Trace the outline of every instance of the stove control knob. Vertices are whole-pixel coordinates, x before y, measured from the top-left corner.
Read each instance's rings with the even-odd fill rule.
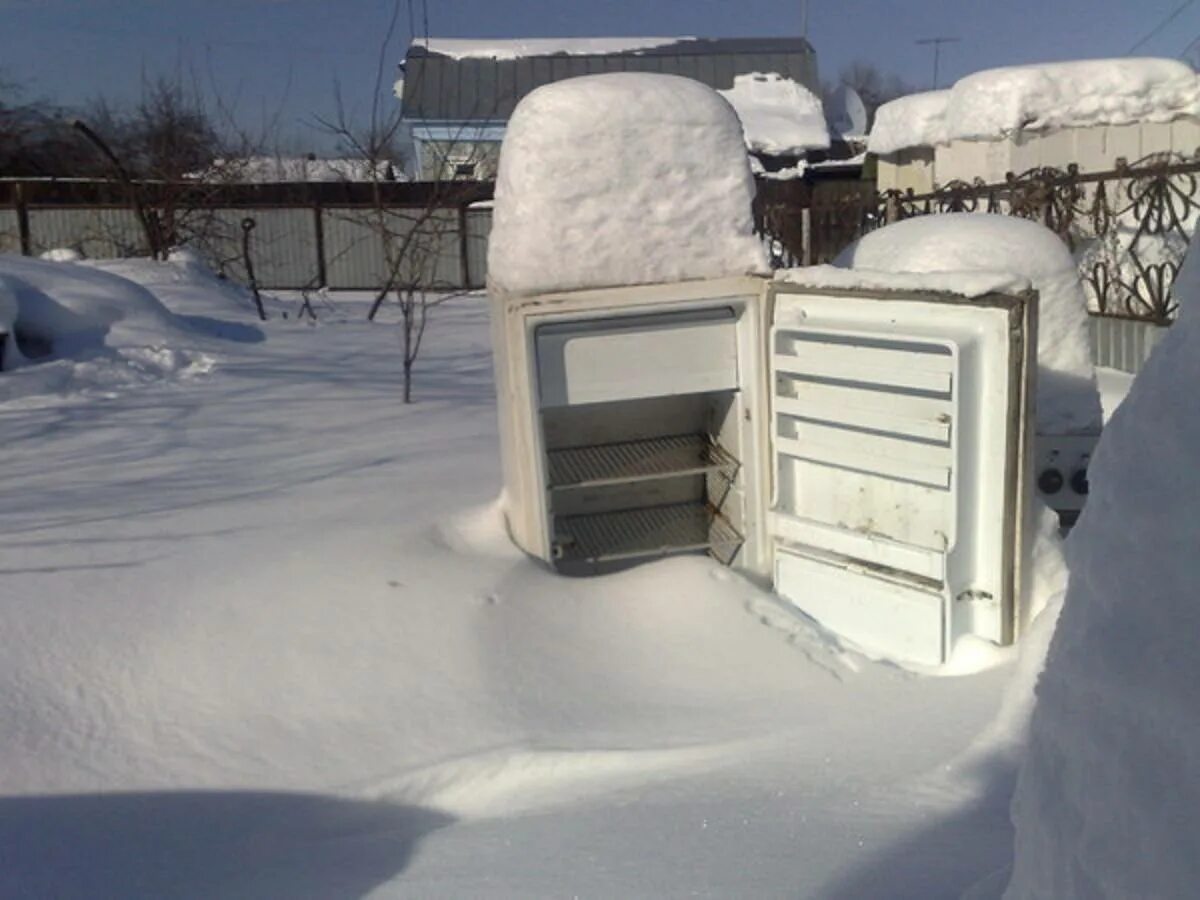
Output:
[[[1039,489],[1043,494],[1052,495],[1058,493],[1063,487],[1065,482],[1063,474],[1057,468],[1050,468],[1042,471],[1038,477],[1037,485]]]

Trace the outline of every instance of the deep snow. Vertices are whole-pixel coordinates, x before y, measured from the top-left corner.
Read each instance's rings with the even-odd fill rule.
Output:
[[[201,378],[168,371],[96,394],[83,376],[39,396],[0,402],[6,458],[0,508],[0,896],[78,898],[460,896],[951,898],[1011,861],[1008,804],[1029,686],[1038,653],[965,677],[923,678],[855,656],[783,608],[765,591],[703,557],[677,558],[598,578],[564,579],[513,550],[494,498],[500,481],[485,298],[463,297],[438,306],[416,374],[417,405],[403,406],[397,328],[364,322],[368,297],[332,297],[316,326],[280,317],[296,300],[274,302],[272,321],[257,324],[245,298],[182,256],[172,263],[112,262],[104,270],[140,283],[187,328],[142,335],[165,346],[204,338],[212,366]]]
[[[696,81],[678,76],[630,72],[577,77],[539,87],[520,101],[508,124],[500,156],[488,253],[488,285],[501,292],[519,294],[708,278],[767,271],[765,254],[753,231],[751,205],[755,191],[739,121],[730,106],[715,91]]]
[[[821,100],[803,85],[776,73],[755,73],[735,76],[732,89],[718,91],[733,107],[742,124],[746,145],[751,151],[779,155],[801,154],[812,149],[827,149],[831,143]]]
[[[883,104],[876,111],[875,119],[868,136],[867,149],[874,154],[888,154],[912,147],[933,146],[944,141],[945,128],[944,119],[945,111],[950,95],[949,88],[906,95]]]
[[[949,89],[904,96],[879,107],[867,146],[873,153],[886,154],[911,147],[932,146],[957,140],[1000,140],[1021,132],[1037,132],[1060,128],[1172,121],[1182,117],[1200,118],[1200,79],[1187,62],[1173,59],[1142,58],[1084,60],[1005,67],[979,71],[962,78]]]
[[[1014,805],[1017,841],[1014,875],[1005,897],[1011,900],[1083,900],[1087,898],[1182,898],[1195,896],[1200,877],[1200,838],[1195,819],[1200,803],[1200,713],[1195,700],[1200,668],[1194,644],[1200,624],[1200,567],[1195,563],[1200,531],[1195,459],[1200,445],[1200,407],[1189,389],[1200,377],[1200,241],[1195,238],[1176,284],[1182,312],[1151,357],[1105,431],[1088,471],[1092,487],[1087,506],[1069,542],[1071,581],[1046,663]]]

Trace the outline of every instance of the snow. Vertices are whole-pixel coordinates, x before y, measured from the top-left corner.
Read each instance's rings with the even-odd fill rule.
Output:
[[[835,261],[836,266],[858,270],[912,273],[937,273],[975,271],[985,273],[1005,272],[1028,280],[1038,292],[1038,342],[1037,427],[1041,434],[1065,434],[1098,431],[1103,418],[1091,356],[1086,301],[1075,263],[1062,241],[1045,227],[1027,220],[1001,215],[958,213],[914,217],[871,232],[845,250]]]
[[[738,120],[729,105],[715,92],[696,81],[675,76],[638,73],[614,73],[568,79],[538,88],[522,99],[510,119],[501,150],[488,261],[490,288],[513,294],[699,279],[768,271],[764,252],[752,229],[751,205],[755,191]]]
[[[175,316],[141,285],[88,265],[0,255],[0,314],[10,321],[15,340],[8,345],[13,357],[6,353],[5,369],[18,368],[0,379],[0,400],[89,391],[102,395],[125,383],[159,379],[165,376],[191,377],[205,373],[211,365],[203,325]]]
[[[756,73],[735,76],[732,89],[717,91],[732,105],[742,124],[746,145],[751,152],[773,155],[798,155],[813,149],[827,149],[831,143],[821,102],[818,97],[801,84],[776,73]]]
[[[958,140],[999,140],[1020,132],[1034,132],[1060,128],[1172,121],[1181,117],[1200,117],[1200,81],[1190,65],[1178,60],[1150,58],[1118,58],[1085,60],[998,68],[978,72],[960,79],[952,89],[904,97],[880,107],[868,144],[872,152],[883,154],[914,146],[928,146]]]
[[[860,268],[840,268],[834,265],[820,265],[809,267],[779,270],[774,274],[777,281],[817,288],[845,290],[908,291],[927,291],[949,293],[974,299],[990,293],[1019,293],[1032,287],[1029,279],[1011,272],[967,271],[918,272],[893,272]]]
[[[944,115],[950,96],[950,90],[937,90],[908,95],[881,105],[876,111],[875,118],[868,137],[867,147],[869,152],[880,155],[893,153],[910,147],[931,146],[944,141]]]
[[[1189,64],[1176,60],[1141,58],[1088,60],[994,69],[969,75],[955,84],[946,108],[946,139],[988,139],[1005,137],[1019,130],[1036,131],[1072,126],[1170,121],[1181,116],[1200,116],[1200,82]]]
[[[350,182],[368,182],[380,180],[405,180],[399,168],[386,161],[371,162],[367,160],[354,158],[325,158],[266,156],[253,156],[244,159],[224,160],[218,159],[209,170],[190,174],[189,178],[200,180],[241,183]]]
[[[1015,860],[1007,900],[1109,897],[1190,897],[1200,879],[1200,849],[1195,822],[1200,796],[1200,723],[1195,697],[1200,667],[1194,644],[1200,624],[1200,568],[1195,561],[1200,539],[1195,454],[1200,441],[1200,411],[1188,389],[1200,377],[1200,240],[1194,238],[1185,266],[1175,282],[1182,310],[1108,424],[1089,468],[1091,494],[1069,544],[1071,580],[1045,666],[1013,808],[1016,831]]]
[[[665,560],[601,578],[563,578],[512,549],[495,496],[500,481],[486,297],[456,297],[436,306],[416,372],[416,405],[399,404],[402,369],[395,321],[367,324],[368,295],[333,295],[315,326],[279,316],[295,299],[274,300],[271,321],[258,324],[243,295],[193,267],[185,254],[164,264],[129,259],[96,266],[29,261],[49,297],[89,289],[157,301],[141,333],[172,348],[203,339],[212,366],[203,379],[165,373],[93,393],[86,383],[17,400],[0,398],[6,465],[0,498],[0,895],[7,897],[662,896],[952,897],[1009,861],[1011,760],[978,746],[1004,696],[1011,664],[960,677],[924,678],[849,653],[758,586],[702,556]],[[4,380],[67,361],[29,364]]]
[[[562,54],[569,55],[595,55],[638,52],[696,39],[691,37],[611,37],[607,38],[529,38],[509,40],[491,39],[431,38],[412,45],[432,53],[457,59],[515,59],[524,57]]]
[[[81,252],[73,248],[52,248],[40,254],[39,258],[44,260],[58,262],[73,262],[82,260],[84,257]]]

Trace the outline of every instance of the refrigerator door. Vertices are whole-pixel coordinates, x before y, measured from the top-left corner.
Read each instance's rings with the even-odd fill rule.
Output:
[[[1014,640],[1020,579],[1021,485],[1028,452],[1034,309],[1033,295],[967,298],[947,294],[819,289],[781,284],[768,288],[770,395],[771,499],[768,520],[776,591],[829,629],[871,652],[930,665],[944,662],[958,636],[970,634],[1003,644]]]

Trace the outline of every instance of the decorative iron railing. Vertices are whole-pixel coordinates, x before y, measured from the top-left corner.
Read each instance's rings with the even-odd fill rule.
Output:
[[[888,191],[878,195],[876,208],[862,212],[861,230],[865,232],[886,223],[917,215],[941,212],[982,212],[1014,215],[1041,222],[1061,236],[1075,256],[1094,311],[1102,315],[1169,324],[1178,308],[1170,290],[1200,216],[1200,152],[1190,158],[1174,153],[1153,154],[1131,164],[1120,158],[1112,170],[1085,174],[1072,164],[1065,169],[1041,168],[1008,177],[999,184],[952,182],[930,193]]]

